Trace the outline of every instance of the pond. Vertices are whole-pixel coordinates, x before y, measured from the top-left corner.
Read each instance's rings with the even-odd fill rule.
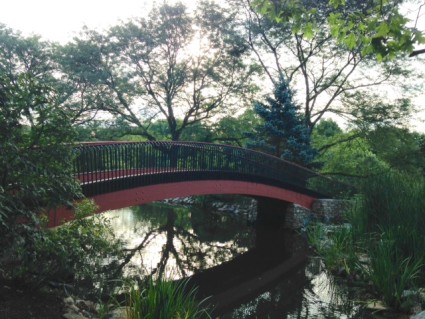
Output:
[[[128,277],[151,275],[164,275],[171,280],[192,276],[191,282],[199,286],[199,294],[204,297],[211,296],[210,301],[216,305],[215,316],[222,318],[362,318],[360,308],[352,301],[353,297],[348,289],[333,282],[332,277],[328,276],[320,260],[308,257],[304,238],[278,225],[259,226],[244,216],[223,213],[216,210],[165,204],[160,203],[122,209],[104,213],[110,218],[116,235],[125,241],[129,253],[123,273]]]

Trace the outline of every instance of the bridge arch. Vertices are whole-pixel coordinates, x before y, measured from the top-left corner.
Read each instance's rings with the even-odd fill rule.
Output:
[[[270,198],[293,203],[309,208],[315,199],[332,197],[331,192],[336,189],[343,190],[342,186],[329,179],[298,165],[264,153],[226,145],[190,142],[104,142],[100,143],[84,143],[75,148],[76,155],[74,174],[81,184],[84,195],[95,200],[101,211],[144,204],[169,198],[214,194],[231,194]],[[49,215],[49,226],[56,226],[64,220],[72,219],[73,211],[65,209],[61,209]],[[317,191],[318,187],[328,193]]]

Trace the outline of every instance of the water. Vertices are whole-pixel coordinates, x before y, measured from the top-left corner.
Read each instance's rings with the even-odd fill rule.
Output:
[[[353,297],[347,289],[334,283],[332,278],[328,276],[320,260],[313,258],[306,258],[304,239],[276,225],[270,225],[266,227],[256,227],[246,219],[203,209],[173,206],[162,204],[153,204],[113,211],[105,213],[112,221],[112,226],[117,236],[126,242],[129,258],[124,270],[126,276],[164,275],[171,279],[176,279],[192,276],[192,281],[199,286],[199,293],[203,296],[215,296],[210,300],[216,304],[216,315],[223,319],[236,318],[362,318],[359,307],[352,302]]]
[[[205,210],[195,208],[177,207],[155,204],[116,210],[104,213],[111,219],[113,229],[116,235],[125,242],[127,247],[133,254],[124,270],[126,276],[138,276],[159,274],[171,279],[177,279],[193,275],[195,273],[218,265],[244,253],[254,246],[255,230],[238,220],[225,215],[212,214]]]
[[[363,318],[362,311],[352,300],[349,292],[343,287],[336,285],[326,273],[319,259],[310,259],[303,267],[287,274],[278,282],[250,300],[241,304],[220,317],[224,319],[251,318],[313,318],[317,319],[322,318]]]

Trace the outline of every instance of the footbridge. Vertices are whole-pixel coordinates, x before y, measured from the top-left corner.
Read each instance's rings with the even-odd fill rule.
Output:
[[[80,182],[85,197],[93,198],[99,207],[99,212],[107,210],[139,205],[170,198],[212,194],[230,194],[245,195],[271,199],[294,203],[309,208],[316,199],[333,197],[345,187],[329,179],[301,166],[264,153],[227,145],[193,142],[97,142],[95,143],[83,143],[75,148],[76,156],[74,167],[74,175]],[[69,210],[63,209],[51,214],[49,226],[55,226],[66,220],[72,219],[73,213]]]

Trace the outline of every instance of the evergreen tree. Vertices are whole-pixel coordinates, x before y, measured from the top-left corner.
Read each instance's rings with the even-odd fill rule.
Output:
[[[266,99],[266,104],[257,101],[254,106],[255,112],[263,119],[263,123],[255,128],[254,132],[246,134],[253,140],[248,147],[260,150],[290,161],[306,166],[311,167],[317,152],[311,145],[310,140],[310,130],[306,123],[297,111],[297,107],[293,101],[293,94],[286,80],[282,76],[274,92],[274,98],[270,97]]]

